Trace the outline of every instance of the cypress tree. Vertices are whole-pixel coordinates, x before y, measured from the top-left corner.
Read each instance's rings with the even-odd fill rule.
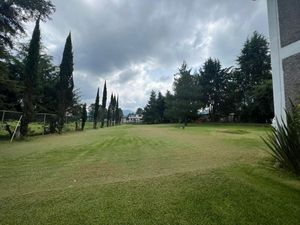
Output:
[[[83,132],[87,118],[87,115],[86,104],[84,104],[82,110],[82,119],[81,117],[82,121],[81,129]]]
[[[99,112],[99,88],[98,88],[96,97],[95,101],[95,105],[94,108],[95,106],[94,117],[94,123],[93,128],[96,129],[97,127],[98,118]]]
[[[105,127],[104,126],[104,114],[106,106],[107,98],[107,93],[106,80],[105,82],[103,91],[102,102],[102,107],[101,105],[102,109],[101,124],[101,128]]]
[[[116,99],[115,95],[113,95],[112,108],[112,121],[113,127],[116,123]]]
[[[116,124],[119,125],[120,121],[119,105],[119,97],[117,97],[116,102]]]
[[[107,117],[107,127],[111,125],[112,118],[113,104],[113,94],[111,94],[110,103],[108,108]]]
[[[40,55],[40,44],[41,46],[40,39],[41,41],[40,33],[40,29],[39,24],[40,20],[38,19],[35,26],[32,36],[32,38],[29,45],[28,54],[25,60],[25,65],[23,81],[24,81],[23,110],[23,117],[21,121],[21,127],[20,131],[22,136],[26,136],[28,132],[28,124],[32,121],[34,114],[34,107],[36,103],[37,97],[37,93],[39,85],[39,73],[38,71]]]
[[[73,67],[73,54],[72,47],[71,32],[67,37],[66,41],[63,54],[62,61],[60,67],[58,90],[58,125],[59,133],[61,133],[65,120],[65,116],[68,109],[72,106],[73,100],[73,87],[74,89],[73,72],[74,68]]]

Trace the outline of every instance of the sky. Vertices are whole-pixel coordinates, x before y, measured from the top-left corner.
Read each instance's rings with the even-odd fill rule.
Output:
[[[66,37],[71,30],[72,35],[74,58],[74,78],[75,86],[79,89],[82,101],[89,104],[94,102],[98,86],[101,94],[105,79],[107,83],[109,97],[112,92],[119,95],[121,108],[134,111],[139,107],[144,107],[149,97],[151,90],[160,91],[165,94],[167,90],[172,90],[173,77],[184,60],[196,72],[208,57],[219,58],[223,67],[235,66],[237,58],[244,42],[255,30],[264,35],[268,38],[268,28],[266,0],[137,0],[52,0],[56,7],[56,12],[52,15],[52,19],[41,25],[42,39],[48,53],[54,57],[54,61],[57,65],[60,63]]]

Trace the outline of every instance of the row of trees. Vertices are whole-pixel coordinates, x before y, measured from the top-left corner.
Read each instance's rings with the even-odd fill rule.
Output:
[[[46,0],[38,1],[4,1],[0,3],[1,22],[0,37],[1,43],[0,47],[1,63],[0,67],[1,73],[1,92],[0,105],[2,109],[7,109],[23,111],[23,116],[21,122],[21,127],[20,131],[22,136],[28,135],[28,124],[32,122],[36,112],[40,110],[47,112],[56,113],[57,117],[53,119],[50,130],[54,132],[56,127],[60,133],[64,125],[65,117],[66,113],[77,103],[75,95],[73,90],[74,86],[73,77],[73,58],[71,34],[67,38],[61,63],[59,68],[53,65],[52,61],[52,57],[43,52],[44,48],[41,41],[40,21],[45,20],[54,12],[55,8],[51,1]],[[36,20],[35,27],[30,42],[25,44],[19,44],[19,48],[14,48],[14,38],[19,34],[25,32],[23,23],[31,20]]]
[[[81,128],[83,131],[87,118],[87,113],[86,104],[81,104],[78,90],[74,89],[73,72],[73,54],[71,32],[67,37],[60,66],[54,65],[52,57],[47,55],[41,39],[40,25],[40,21],[46,21],[55,10],[55,7],[50,0],[41,0],[21,1],[14,0],[10,1],[1,1],[0,6],[1,25],[0,28],[0,109],[18,111],[23,112],[23,117],[21,121],[21,132],[22,136],[26,136],[29,130],[28,126],[35,118],[35,113],[40,112],[51,114],[49,132],[57,132],[61,133],[66,120],[66,116],[71,116],[77,121],[81,120]],[[14,41],[19,34],[25,34],[24,23],[35,20],[36,24],[29,43],[15,43]],[[76,121],[76,129],[79,128]],[[104,110],[106,106],[102,104]]]
[[[117,97],[113,94],[111,94],[110,102],[108,108],[106,108],[107,98],[107,90],[106,81],[105,81],[103,89],[102,99],[102,103],[100,106],[99,88],[97,89],[96,100],[95,98],[95,103],[90,105],[90,112],[91,116],[93,119],[93,128],[97,130],[98,124],[99,121],[101,123],[101,127],[102,129],[105,125],[105,120],[107,128],[109,126],[120,125],[122,116],[123,116],[123,113],[121,108],[119,108],[119,97]]]
[[[209,121],[219,121],[230,114],[234,115],[237,120],[244,122],[259,122],[263,123],[268,122],[273,118],[273,99],[270,58],[269,45],[265,37],[255,31],[252,36],[247,39],[240,54],[237,59],[238,67],[222,68],[221,64],[219,60],[210,58],[206,60],[200,70],[194,73],[188,67],[185,61],[174,76],[173,93],[168,91],[164,97],[159,91],[157,97],[154,91],[152,91],[148,103],[143,110],[144,122],[149,123],[171,122],[180,121],[185,123],[199,118],[199,110],[209,110]]]

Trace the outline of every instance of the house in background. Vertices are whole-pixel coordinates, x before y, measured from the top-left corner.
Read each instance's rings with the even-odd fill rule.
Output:
[[[300,18],[300,0],[268,0],[268,9],[269,29],[271,49],[272,68],[273,80],[273,85],[275,117],[281,121],[281,117],[286,122],[285,110],[290,108],[290,100],[294,103],[299,103],[300,93]]]
[[[141,114],[130,114],[126,117],[123,117],[122,119],[122,123],[142,123],[143,121],[143,115]]]

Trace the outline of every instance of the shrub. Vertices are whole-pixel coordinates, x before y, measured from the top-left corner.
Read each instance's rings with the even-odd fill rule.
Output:
[[[272,127],[272,132],[265,137],[267,138],[263,138],[264,142],[265,142],[269,149],[271,154],[280,165],[282,167],[293,172],[298,175],[300,175],[300,109],[299,105],[295,107],[293,104],[291,111],[286,111],[286,115],[287,119],[286,123],[282,121],[282,123],[277,123],[277,129]]]

